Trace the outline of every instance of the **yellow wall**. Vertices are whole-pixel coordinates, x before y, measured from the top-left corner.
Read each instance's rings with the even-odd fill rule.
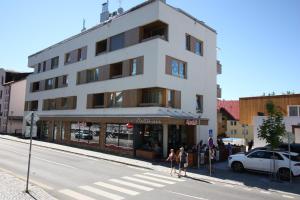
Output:
[[[246,145],[249,141],[250,141],[254,139],[253,134],[253,126],[246,126],[245,129],[246,129],[245,134],[246,132],[245,137],[243,133],[244,128],[243,128],[241,123],[238,121],[231,120],[227,120],[227,129],[226,134],[228,137],[235,138],[245,138]]]

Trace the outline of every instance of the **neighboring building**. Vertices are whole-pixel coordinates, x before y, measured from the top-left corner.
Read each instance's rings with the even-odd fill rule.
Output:
[[[31,73],[25,73],[10,71],[0,68],[0,77],[1,81],[0,90],[0,133],[16,134],[14,133],[21,134],[22,132],[22,125],[24,110],[26,82],[26,77]]]
[[[246,144],[252,140],[253,140],[253,130],[251,126],[247,126],[246,124],[241,124],[239,120],[240,113],[239,106],[239,101],[237,100],[218,100],[218,131],[220,137],[224,137],[224,136],[232,138],[240,138],[245,139]]]
[[[216,119],[217,91],[216,79],[221,67],[216,61],[216,31],[183,11],[157,0],[149,0],[125,12],[111,14],[107,14],[107,4],[104,4],[103,11],[101,15],[102,23],[28,57],[28,66],[34,69],[34,73],[27,78],[25,114],[29,111],[36,111],[40,118],[37,129],[37,137],[48,141],[128,155],[140,155],[155,151],[166,156],[169,148],[178,148],[182,145],[190,148],[201,140],[207,141],[210,128],[215,134],[217,125]]]
[[[293,138],[300,138],[297,134],[299,129],[296,127],[300,126],[300,94],[291,94],[287,95],[265,96],[254,97],[240,98],[240,122],[254,127],[254,146],[261,146],[265,145],[265,142],[258,139],[257,135],[259,126],[261,125],[263,120],[267,114],[266,105],[270,101],[274,103],[275,107],[284,115],[284,121],[286,128],[287,132],[293,132],[294,134]]]

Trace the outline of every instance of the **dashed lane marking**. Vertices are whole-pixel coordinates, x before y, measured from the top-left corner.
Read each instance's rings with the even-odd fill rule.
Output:
[[[208,200],[208,199],[200,197],[193,196],[181,193],[171,191],[167,190],[164,191],[166,191],[170,193],[171,193],[182,196],[196,199],[203,200]]]
[[[79,188],[90,192],[101,196],[105,197],[109,199],[116,200],[121,200],[125,199],[121,196],[107,192],[90,186],[80,186]]]
[[[65,190],[60,190],[59,192],[74,199],[79,200],[97,200],[95,199],[90,197],[79,193],[68,189],[63,189]]]

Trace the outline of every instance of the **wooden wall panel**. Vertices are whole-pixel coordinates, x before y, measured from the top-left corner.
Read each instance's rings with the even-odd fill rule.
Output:
[[[267,111],[265,107],[266,103],[270,101],[272,101],[275,105],[284,115],[285,116],[287,116],[288,112],[287,113],[288,105],[300,105],[300,94],[295,94],[297,95],[285,95],[271,96],[267,96],[248,98],[240,98],[240,121],[242,124],[246,124],[253,125],[253,118],[255,115],[256,117],[258,112],[265,113],[265,115],[267,115]]]
[[[137,75],[145,73],[144,72],[144,57],[142,56],[143,57],[138,57],[137,60],[137,66],[136,73]]]
[[[180,109],[181,109],[181,91],[174,91],[174,107]]]
[[[138,90],[125,90],[127,91],[123,91],[123,99],[122,106],[125,107],[137,107],[138,105]]]
[[[132,29],[125,32],[125,47],[126,47],[139,43],[139,39],[140,35],[139,37],[140,34],[139,27]]]

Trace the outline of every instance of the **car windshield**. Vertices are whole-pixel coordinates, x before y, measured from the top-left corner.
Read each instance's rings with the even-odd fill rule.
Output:
[[[300,162],[300,157],[298,154],[297,156],[291,155],[291,160],[296,162]],[[289,159],[289,155],[287,154],[283,154],[285,157]]]

